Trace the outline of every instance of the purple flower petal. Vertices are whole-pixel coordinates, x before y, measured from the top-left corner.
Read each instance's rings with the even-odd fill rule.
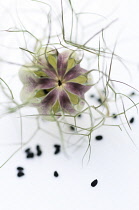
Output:
[[[86,92],[93,86],[87,86],[76,83],[71,82],[67,82],[65,85],[65,89],[66,89],[70,92],[81,97],[83,97],[85,92]]]
[[[79,63],[78,65],[77,65],[67,72],[64,77],[65,81],[68,81],[77,77],[81,75],[86,73],[88,71],[80,67]]]
[[[62,90],[59,95],[59,99],[60,105],[64,112],[71,113],[72,114],[76,113],[75,109],[73,108],[69,98],[67,94],[64,90]]]
[[[56,80],[47,78],[40,78],[38,82],[38,84],[36,88],[39,89],[47,89],[54,88],[56,85]]]
[[[59,93],[58,89],[56,88],[52,90],[47,94],[47,95],[42,101],[39,108],[38,109],[38,110],[40,114],[45,114],[43,115],[47,114],[51,114],[51,111],[52,107],[55,103],[58,97]]]
[[[54,49],[48,48],[46,51],[46,48],[41,48],[38,53],[38,65],[39,63],[42,67],[42,70],[50,77],[54,79],[56,78],[56,72],[54,68],[50,64],[47,59],[48,55],[55,55],[57,51],[53,50]]]
[[[38,50],[36,54],[37,56],[37,61],[42,64],[43,64],[43,66],[48,64],[49,62],[49,61],[48,57],[51,56],[55,56],[53,57],[57,56],[58,53],[56,49],[55,48],[51,48],[47,46],[45,47],[43,47],[39,49]],[[50,64],[51,66],[51,61]]]
[[[55,79],[57,77],[56,72],[53,68],[54,67],[51,67],[48,63],[48,67],[44,68],[43,70],[50,78]]]
[[[60,53],[58,54],[57,67],[59,76],[63,77],[66,71],[67,66],[68,62],[68,59],[70,55],[72,52],[73,51],[68,50],[66,51],[62,52],[64,53]]]

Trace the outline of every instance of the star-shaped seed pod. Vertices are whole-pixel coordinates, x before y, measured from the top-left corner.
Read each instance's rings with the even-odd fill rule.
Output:
[[[90,72],[80,67],[81,60],[78,52],[71,50],[67,50],[61,53],[59,53],[56,49],[48,48],[41,48],[35,53],[35,57],[32,64],[26,65],[26,67],[22,67],[19,72],[19,77],[23,84],[23,87],[20,94],[22,102],[36,107],[41,115],[45,116],[46,119],[52,120],[53,116],[60,116],[66,114],[74,115],[80,111],[81,111],[85,103],[84,98],[84,94],[93,86],[90,82]]]

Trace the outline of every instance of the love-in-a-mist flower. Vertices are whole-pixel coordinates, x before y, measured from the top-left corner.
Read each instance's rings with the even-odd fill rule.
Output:
[[[21,99],[23,103],[27,103],[36,107],[41,115],[46,116],[49,120],[48,116],[59,116],[63,114],[70,114],[74,115],[78,112],[82,110],[85,103],[84,98],[84,94],[91,88],[89,71],[86,70],[80,67],[80,62],[81,60],[78,52],[71,50],[67,50],[61,53],[60,53],[55,49],[47,48],[40,48],[35,54],[35,58],[31,64],[21,68],[19,74],[21,80],[24,86],[21,91]]]

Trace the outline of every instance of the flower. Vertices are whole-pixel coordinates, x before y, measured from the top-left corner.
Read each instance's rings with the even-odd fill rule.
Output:
[[[81,60],[77,52],[72,50],[67,50],[61,53],[59,53],[56,49],[48,48],[41,48],[35,53],[35,57],[32,63],[20,69],[19,74],[20,80],[22,81],[23,85],[20,96],[23,103],[27,103],[31,105],[36,107],[41,115],[49,116],[54,115],[60,115],[63,113],[73,114],[73,115],[82,110],[85,103],[84,99],[84,95],[91,87],[90,80],[90,76],[88,71],[80,67],[80,62]]]

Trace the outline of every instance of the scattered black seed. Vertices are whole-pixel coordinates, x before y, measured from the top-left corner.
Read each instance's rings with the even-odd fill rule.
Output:
[[[56,177],[60,176],[59,175],[57,171],[54,171],[54,176]]]
[[[96,141],[97,139],[98,141],[103,139],[103,136],[101,135],[99,135],[95,137]]]
[[[96,178],[92,183],[91,181],[91,186],[94,187],[98,184],[98,180]]]
[[[36,150],[41,150],[39,145],[36,145]]]
[[[91,94],[90,97],[93,98],[96,96],[93,94]]]
[[[17,176],[20,177],[24,176],[25,174],[21,171],[19,172],[18,172]]]
[[[75,127],[71,125],[70,128],[72,131],[75,131]]]
[[[116,116],[118,115],[114,114],[112,116],[114,119],[118,117]]]
[[[26,157],[29,158],[33,158],[34,157],[34,153],[30,152],[29,152]]]
[[[36,146],[37,154],[35,155],[40,156],[41,156],[42,152],[40,146],[38,145]]]
[[[136,95],[135,94],[135,92],[131,92],[130,96]]]
[[[79,114],[78,116],[80,119],[81,115],[81,114]]]
[[[28,148],[24,151],[27,153],[31,152],[30,151],[30,148]]]
[[[129,122],[132,124],[134,121],[134,117],[132,117]]]
[[[17,170],[21,171],[25,169],[22,167],[17,167]]]
[[[42,151],[40,150],[38,150],[36,155],[39,156],[43,155],[42,154]]]
[[[55,151],[54,154],[56,154],[60,153],[61,149],[61,146],[57,144],[55,144],[54,147],[55,147]]]
[[[102,104],[102,102],[101,98],[98,98],[97,101]]]

